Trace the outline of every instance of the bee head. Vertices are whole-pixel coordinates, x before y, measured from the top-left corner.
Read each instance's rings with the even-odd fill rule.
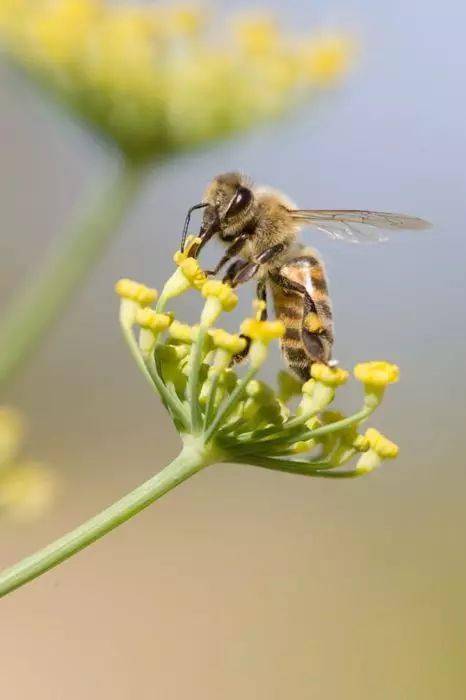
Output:
[[[210,221],[213,217],[211,209],[215,210],[217,216],[220,222],[233,220],[236,217],[244,215],[250,207],[253,201],[253,195],[250,181],[244,176],[236,172],[232,172],[219,175],[212,180],[205,191],[203,201],[208,205],[205,211],[204,218]]]
[[[181,247],[182,251],[185,241],[191,212],[195,209],[203,208],[204,210],[201,229],[199,235],[203,242],[197,248],[198,254],[203,246],[216,234],[226,229],[234,233],[235,229],[239,229],[251,208],[254,200],[252,189],[252,184],[245,176],[235,172],[220,174],[211,181],[205,191],[202,203],[196,205],[189,210],[184,229]]]

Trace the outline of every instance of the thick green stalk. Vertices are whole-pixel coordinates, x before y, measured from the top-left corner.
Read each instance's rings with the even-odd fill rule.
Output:
[[[0,387],[7,382],[35,348],[49,327],[58,317],[82,281],[117,230],[126,212],[140,190],[148,167],[122,161],[112,183],[97,194],[92,205],[83,212],[71,226],[71,230],[65,233],[37,278],[28,283],[23,292],[17,295],[0,323]]]
[[[206,452],[196,444],[192,443],[185,446],[179,456],[160,472],[99,514],[38,552],[26,558],[0,574],[0,597],[1,597],[39,576],[56,566],[80,551],[135,515],[182,482],[186,480],[211,462]]]

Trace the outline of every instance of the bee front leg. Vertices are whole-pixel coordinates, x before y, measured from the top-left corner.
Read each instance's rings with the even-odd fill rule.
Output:
[[[236,287],[240,284],[243,284],[250,281],[258,271],[260,267],[260,263],[250,263],[246,262],[246,263],[237,269],[234,275],[231,279],[230,283],[232,287]]]
[[[234,257],[238,255],[243,247],[247,236],[246,234],[240,234],[226,251],[217,265],[213,270],[208,270],[204,272],[208,276],[216,276],[222,268],[228,262]]]
[[[248,265],[247,261],[241,259],[237,259],[228,267],[226,272],[222,280],[225,283],[233,287],[233,281],[241,269]]]

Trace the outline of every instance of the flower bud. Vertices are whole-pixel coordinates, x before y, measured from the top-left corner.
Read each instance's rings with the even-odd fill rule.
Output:
[[[322,363],[313,363],[311,367],[311,376],[316,380],[329,387],[335,388],[344,384],[348,380],[349,374],[347,371],[337,367],[330,367]]]

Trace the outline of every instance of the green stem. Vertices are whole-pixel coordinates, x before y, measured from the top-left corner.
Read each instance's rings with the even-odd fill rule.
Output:
[[[189,415],[185,407],[178,397],[174,386],[171,387],[167,386],[160,371],[154,354],[152,353],[147,362],[147,368],[154,383],[159,393],[168,409],[171,413],[174,419],[182,429],[182,432],[189,431],[190,425],[190,420]]]
[[[213,378],[211,383],[208,401],[205,412],[204,425],[204,430],[205,432],[212,420],[212,418],[214,411],[218,385],[220,377],[220,372],[217,372]]]
[[[236,387],[224,405],[219,410],[215,418],[206,431],[204,438],[206,443],[210,440],[222,422],[233,410],[244,392],[249,381],[254,377],[258,370],[258,367],[250,367],[246,374],[237,385]]]
[[[323,471],[332,467],[327,461],[319,462],[310,462],[294,460],[290,460],[262,457],[252,454],[249,460],[247,455],[239,457],[235,456],[233,458],[234,463],[249,464],[273,470],[281,471],[296,474],[311,476],[320,476]]]
[[[199,398],[200,370],[202,361],[204,344],[207,333],[207,327],[201,324],[198,330],[197,337],[191,349],[191,357],[190,355],[191,369],[188,379],[187,395],[191,413],[191,422],[193,433],[198,434],[201,429],[203,421]]]
[[[116,231],[130,205],[140,190],[147,168],[123,160],[113,182],[98,193],[92,206],[81,214],[61,241],[36,279],[30,282],[22,293],[17,296],[0,324],[0,386],[5,383],[29,356],[49,327],[59,316],[73,294]]]
[[[374,411],[374,407],[365,407],[360,411],[348,417],[309,431],[305,433],[300,439],[307,440],[347,428],[360,423],[367,419]]]
[[[46,572],[74,555],[132,517],[210,463],[208,455],[194,443],[185,446],[177,458],[160,472],[99,514],[38,552],[26,558],[0,574],[0,597],[12,591]]]

